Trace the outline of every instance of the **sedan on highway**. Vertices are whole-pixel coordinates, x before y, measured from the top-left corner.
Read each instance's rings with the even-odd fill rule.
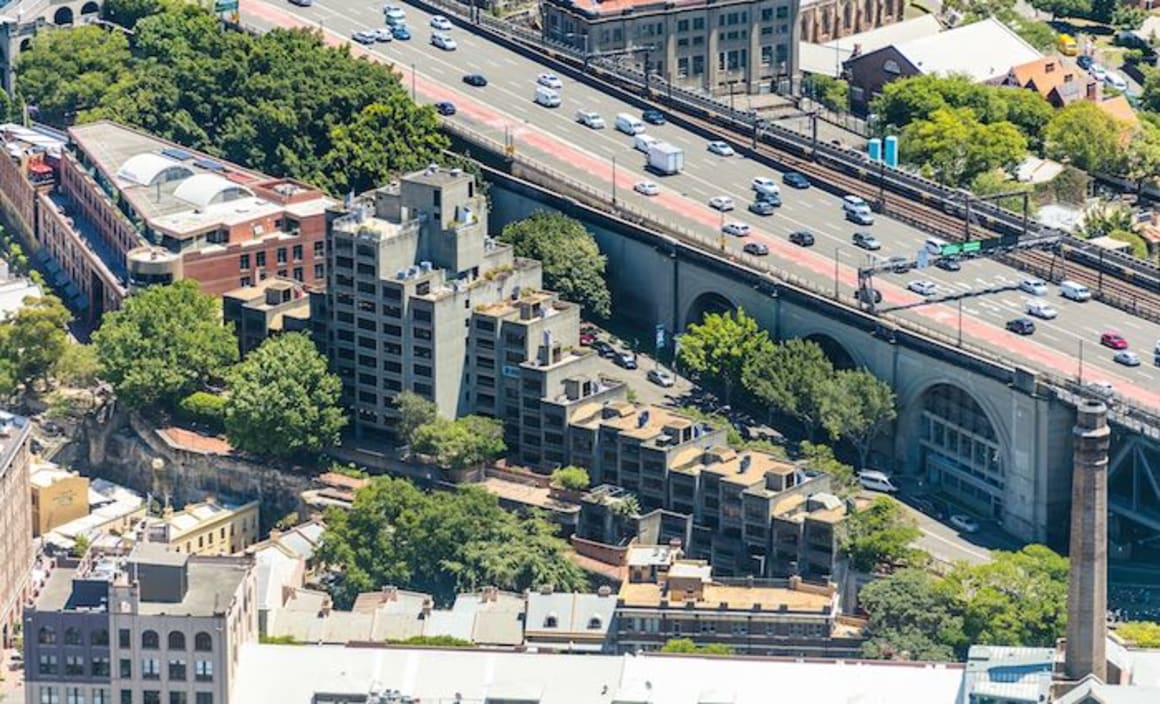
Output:
[[[438,114],[445,116],[450,116],[456,114],[456,107],[451,101],[441,101],[436,103],[435,104],[435,108]]]
[[[806,247],[814,246],[815,238],[813,234],[807,231],[794,231],[789,236],[789,241],[799,246]]]
[[[743,249],[744,253],[754,256],[765,256],[769,254],[769,249],[767,245],[763,243],[753,242],[749,242],[744,245]]]
[[[782,203],[779,193],[773,192],[759,191],[755,193],[755,200],[768,203],[776,207],[780,207]]]
[[[927,280],[917,280],[907,283],[907,289],[922,296],[927,297],[934,295],[937,289],[937,288],[934,282]]]
[[[1094,381],[1087,384],[1085,388],[1092,393],[1103,398],[1109,398],[1113,396],[1115,392],[1113,385],[1111,383],[1104,381]]]
[[[375,44],[377,37],[375,30],[361,30],[353,33],[351,38],[356,42],[365,45]]]
[[[1130,367],[1135,367],[1140,366],[1141,362],[1139,357],[1136,353],[1126,350],[1120,350],[1115,353],[1112,360],[1119,364]]]
[[[856,246],[869,251],[876,251],[881,249],[881,243],[875,236],[867,232],[855,232],[852,237],[852,243]]]
[[[870,303],[877,304],[882,302],[882,296],[881,292],[873,288],[865,287],[861,288],[855,289],[854,294],[855,298],[863,303]]]
[[[758,193],[779,194],[779,188],[777,184],[772,178],[764,177],[755,177],[751,183],[751,189]]]
[[[907,273],[911,270],[911,261],[905,257],[896,255],[888,259],[886,263],[890,268],[891,272],[896,274]]]
[[[1058,315],[1058,311],[1052,306],[1043,301],[1033,300],[1027,300],[1025,308],[1026,312],[1032,316],[1047,320],[1055,319]]]
[[[404,24],[396,24],[392,29],[392,35],[396,40],[405,41],[412,39],[412,35],[408,27]]]
[[[797,172],[787,172],[783,178],[783,182],[795,189],[808,189],[810,186],[810,182],[806,176]]]
[[[455,51],[457,48],[457,42],[450,36],[446,34],[434,33],[431,37],[431,44],[445,51]]]
[[[962,270],[962,265],[960,261],[957,257],[938,257],[935,261],[934,265],[939,269],[950,272],[956,272]]]
[[[662,367],[658,367],[648,371],[646,376],[649,381],[664,388],[669,388],[675,385],[675,377],[673,373]]]
[[[1019,286],[1020,290],[1036,296],[1046,296],[1048,292],[1047,284],[1042,280],[1035,278],[1025,278],[1020,281]]]
[[[634,189],[636,192],[646,196],[656,196],[659,192],[659,186],[655,182],[649,181],[641,181],[634,184]]]
[[[758,200],[753,202],[748,206],[748,210],[753,213],[762,216],[767,216],[771,215],[775,212],[776,208],[773,203],[762,200]]]
[[[647,109],[642,112],[642,120],[653,125],[663,125],[666,123],[666,119],[664,115],[660,110],[654,109]]]
[[[453,26],[449,19],[441,15],[435,15],[430,21],[430,27],[439,31],[448,31],[452,30]]]
[[[561,90],[563,87],[562,82],[556,75],[548,73],[541,73],[537,78],[537,84],[538,84],[553,90]]]
[[[382,43],[390,43],[393,39],[393,35],[390,28],[384,27],[383,28],[379,28],[373,31],[376,41]]]
[[[979,529],[979,525],[977,521],[969,516],[962,514],[954,514],[949,519],[951,524],[955,527],[966,533],[976,533]]]
[[[1032,335],[1035,331],[1035,324],[1031,319],[1024,317],[1009,320],[1006,324],[1006,329],[1020,335]]]
[[[1102,334],[1100,338],[1100,344],[1115,350],[1123,350],[1128,348],[1128,342],[1121,334],[1111,331],[1107,331]]]
[[[711,208],[724,212],[733,210],[735,206],[732,198],[728,196],[715,196],[710,199],[708,203]]]
[[[717,155],[726,157],[735,155],[735,152],[729,144],[723,141],[712,141],[708,143],[708,151]]]
[[[476,73],[468,74],[463,77],[463,82],[474,87],[484,87],[488,85],[488,81],[484,75]]]
[[[722,233],[738,237],[745,237],[751,234],[751,229],[749,225],[742,222],[733,221],[725,223],[722,227]]]

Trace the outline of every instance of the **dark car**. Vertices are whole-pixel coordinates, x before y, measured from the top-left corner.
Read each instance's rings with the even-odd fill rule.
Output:
[[[488,85],[488,81],[484,75],[476,73],[468,74],[463,77],[463,82],[474,87],[484,87]]]
[[[957,257],[939,257],[935,262],[936,267],[942,270],[950,272],[956,272],[962,270],[962,265],[960,261]]]
[[[762,200],[757,200],[750,204],[748,208],[749,211],[755,214],[763,216],[767,216],[771,215],[775,212],[776,208],[773,204]]]
[[[392,29],[392,36],[397,40],[405,41],[406,40],[410,40],[412,37],[408,27],[404,24],[396,24]]]
[[[790,242],[803,247],[808,247],[814,245],[815,241],[815,238],[813,234],[807,231],[795,231],[789,235]]]
[[[765,256],[769,254],[769,250],[768,246],[762,243],[750,242],[744,245],[743,250],[745,253],[755,256]]]
[[[768,203],[776,207],[779,207],[783,204],[779,194],[775,192],[765,191],[758,191],[754,193],[756,201]]]
[[[666,123],[666,119],[664,115],[661,111],[654,109],[647,109],[642,112],[642,120],[649,124],[658,125],[663,125]]]
[[[436,102],[435,107],[439,115],[450,116],[456,114],[456,107],[451,101],[447,101]]]
[[[1094,62],[1092,55],[1083,54],[1077,57],[1076,62],[1079,67],[1084,70],[1089,70]]]
[[[613,358],[618,352],[608,343],[601,340],[594,340],[591,345],[592,349],[601,357],[608,358]]]
[[[911,268],[911,262],[906,257],[900,256],[894,256],[889,259],[888,262],[890,269],[893,273],[908,273]]]
[[[616,365],[628,370],[632,370],[637,369],[637,362],[634,354],[627,352],[618,352],[611,358]]]
[[[800,173],[796,172],[787,172],[783,178],[783,182],[795,189],[808,189],[811,184],[807,177]]]
[[[1006,329],[1020,335],[1032,335],[1035,331],[1035,325],[1033,321],[1028,318],[1022,317],[1008,321],[1006,325]]]

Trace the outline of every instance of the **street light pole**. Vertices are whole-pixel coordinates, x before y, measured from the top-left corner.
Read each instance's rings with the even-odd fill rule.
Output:
[[[616,157],[614,154],[612,157],[612,203],[614,207],[617,205],[617,195],[616,180],[617,174],[616,161]]]
[[[1079,340],[1079,346],[1078,363],[1079,367],[1078,372],[1079,378],[1079,382],[1082,386],[1083,382],[1083,368],[1084,360],[1083,355],[1084,341],[1081,337]]]
[[[411,63],[411,94],[412,102],[416,102],[416,68],[414,63]]]
[[[839,272],[840,250],[837,246],[834,250],[834,298],[838,299],[840,294],[839,289]]]
[[[963,299],[960,297],[957,302],[958,304],[958,346],[962,347],[962,303]]]

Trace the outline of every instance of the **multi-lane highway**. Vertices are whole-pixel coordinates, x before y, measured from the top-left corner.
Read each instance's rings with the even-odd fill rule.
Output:
[[[850,242],[854,231],[869,230],[884,245],[876,256],[915,256],[927,234],[882,216],[869,228],[845,221],[838,197],[816,188],[797,190],[781,185],[783,205],[770,217],[749,214],[752,178],[765,175],[781,182],[781,174],[741,156],[723,157],[708,153],[706,140],[674,125],[649,126],[647,132],[686,150],[685,171],[663,179],[644,172],[644,155],[632,148],[632,139],[614,128],[616,114],[640,112],[590,86],[563,76],[562,105],[548,109],[533,102],[537,76],[550,69],[457,27],[451,33],[459,44],[456,51],[444,51],[429,44],[431,16],[410,5],[405,7],[413,40],[374,44],[354,51],[394,63],[420,102],[453,101],[458,112],[449,119],[499,142],[511,137],[519,153],[612,196],[668,224],[715,239],[723,222],[748,222],[754,233],[747,238],[726,238],[726,247],[738,256],[746,240],[769,245],[768,265],[793,273],[823,290],[838,290],[848,297],[856,286],[856,267],[870,255]],[[1077,377],[1082,356],[1083,381],[1109,381],[1121,396],[1160,409],[1160,368],[1152,366],[1153,348],[1160,339],[1160,327],[1098,302],[1077,303],[1063,299],[1053,285],[1044,299],[1060,312],[1054,320],[1035,319],[1036,333],[1025,338],[1005,331],[1006,322],[1024,315],[1030,295],[1017,289],[1021,273],[991,260],[969,260],[958,273],[934,269],[885,275],[875,283],[891,313],[1008,358],[1067,377]],[[311,26],[322,29],[330,42],[348,41],[354,31],[384,26],[381,2],[362,0],[316,0],[308,9],[275,0],[242,0],[243,21],[259,26]],[[1122,333],[1144,364],[1130,369],[1112,361],[1113,352],[1099,345],[1100,334],[1110,330]],[[608,126],[602,130],[589,129],[575,121],[577,109],[600,112]],[[935,283],[935,295],[926,300],[906,290],[907,284],[920,278]],[[807,249],[788,243],[788,233],[804,229],[813,233],[817,244]],[[723,216],[707,204],[718,195],[730,196],[738,207]],[[660,184],[660,193],[650,198],[633,192],[633,184],[646,179]],[[461,80],[467,73],[481,73],[489,80],[486,88],[471,87]]]

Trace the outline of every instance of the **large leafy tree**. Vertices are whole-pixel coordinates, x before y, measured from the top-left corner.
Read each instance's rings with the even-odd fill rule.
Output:
[[[69,124],[75,120],[79,112],[97,107],[111,85],[125,78],[130,70],[130,55],[128,41],[123,33],[107,31],[95,25],[83,25],[66,30],[38,33],[28,50],[21,52],[17,64],[17,91],[29,105],[36,108],[39,119],[57,125]]]
[[[1091,101],[1078,101],[1058,111],[1044,130],[1044,142],[1047,155],[1052,158],[1067,161],[1072,165],[1083,170],[1099,172],[1116,171],[1122,162],[1121,140],[1124,126]]]
[[[907,515],[901,505],[890,496],[877,496],[869,506],[857,511],[846,519],[843,550],[857,570],[868,572],[878,569],[891,569],[902,564],[913,564],[923,553],[911,546],[922,535],[914,520]]]
[[[864,370],[841,370],[833,378],[829,393],[823,396],[822,422],[832,437],[844,439],[852,444],[858,452],[860,468],[866,468],[871,446],[876,437],[886,430],[897,416],[895,397],[889,386]]]
[[[722,388],[727,404],[731,399],[734,385],[742,379],[742,370],[747,360],[761,351],[772,346],[767,333],[758,327],[756,320],[739,309],[736,313],[728,312],[722,314],[710,313],[701,324],[691,324],[686,333],[680,337],[678,356],[680,364],[703,381],[715,384]]]
[[[808,437],[812,440],[823,420],[823,413],[832,390],[834,368],[819,345],[809,340],[792,339],[778,345],[764,344],[747,353],[742,360],[743,367],[741,377],[744,388],[764,404],[798,420],[806,430]]]
[[[22,307],[10,318],[0,321],[0,357],[7,361],[10,373],[15,381],[29,384],[45,378],[53,367],[65,354],[69,344],[66,327],[72,316],[56,296],[27,297]]]
[[[322,165],[323,172],[330,174],[334,189],[340,192],[362,192],[380,184],[385,174],[415,170],[425,166],[438,151],[445,146],[445,139],[440,132],[436,115],[433,110],[416,111],[406,94],[397,92],[385,100],[372,103],[361,109],[348,124],[334,125],[329,136],[332,146],[325,156]],[[393,139],[382,139],[385,134],[393,135]]]
[[[396,427],[399,439],[408,445],[413,444],[418,428],[435,420],[437,415],[437,406],[433,402],[422,396],[411,391],[404,391],[397,395],[394,402],[399,414],[399,420]]]
[[[109,21],[120,25],[131,30],[140,19],[157,12],[161,7],[161,0],[105,0],[102,6],[101,11],[103,18]]]
[[[327,370],[327,362],[307,335],[291,333],[267,339],[228,374],[230,392],[224,406],[224,427],[231,443],[240,450],[276,457],[288,457],[307,452],[317,452],[337,442],[347,419],[338,404],[341,391],[341,380]]]
[[[101,365],[102,377],[112,384],[120,400],[132,407],[139,408],[161,403],[174,403],[212,379],[221,378],[237,357],[237,342],[232,330],[221,323],[220,302],[200,292],[195,281],[183,280],[166,286],[153,286],[127,299],[123,309],[105,314],[101,327],[92,336]]]
[[[1090,14],[1092,10],[1092,0],[1030,0],[1031,6],[1040,11],[1050,13],[1053,19],[1060,16],[1071,17],[1082,17]]]
[[[463,469],[473,467],[497,459],[505,450],[502,423],[495,419],[478,416],[467,416],[453,421],[437,417],[432,421],[418,427],[413,434],[412,449],[416,452],[432,456],[440,466],[450,469]]]
[[[594,238],[579,221],[560,214],[540,211],[520,221],[509,224],[501,232],[501,239],[512,244],[518,256],[539,260],[543,266],[544,282],[548,288],[561,294],[562,298],[581,304],[590,314],[607,319],[611,313],[611,298],[605,278],[606,257],[600,253]]]
[[[980,174],[999,167],[1011,168],[1027,153],[1027,140],[1011,122],[1003,121],[987,124],[980,122],[970,108],[942,108],[933,112],[929,118],[911,123],[903,130],[901,144],[902,156],[905,161],[920,167],[942,183],[954,186],[965,186]]]
[[[862,648],[865,655],[875,658],[898,658],[905,655],[914,660],[948,661],[956,658],[970,644],[964,632],[960,606],[953,589],[948,589],[937,577],[918,569],[905,569],[866,585],[858,595],[859,604],[869,613],[868,633],[869,638]]]

